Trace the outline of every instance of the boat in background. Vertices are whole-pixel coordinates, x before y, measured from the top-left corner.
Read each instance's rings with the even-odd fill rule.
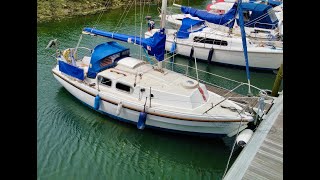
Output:
[[[196,58],[205,61],[209,63],[214,62],[239,66],[246,66],[243,55],[243,38],[235,34],[221,31],[208,27],[206,27],[204,20],[197,20],[189,18],[184,18],[180,27],[179,30],[171,29],[167,29],[166,48],[167,51],[174,52],[185,56],[192,57],[196,54]],[[283,51],[282,47],[278,47],[273,44],[262,42],[257,43],[246,37],[248,55],[250,60],[250,67],[258,69],[267,69],[271,70],[278,69],[283,62]],[[181,10],[183,11],[199,17],[206,17],[206,20],[215,23],[219,22],[229,29],[234,27],[235,19],[234,17],[237,16],[238,10],[238,3],[234,3],[232,8],[224,15],[209,15],[209,13],[201,11],[188,7],[181,6]],[[248,7],[262,7],[257,4],[247,3],[242,3],[244,11]],[[159,29],[154,29],[145,33],[145,37],[150,37]],[[263,21],[269,20],[267,19]]]
[[[252,41],[260,42],[273,41],[277,41],[279,42],[273,42],[276,47],[282,47],[282,41],[279,41],[283,34],[282,28],[282,11],[279,11],[279,7],[276,7],[276,11],[273,10],[272,6],[263,4],[253,3],[252,2],[248,3],[243,3],[243,9],[245,20],[245,28],[247,37],[251,38]],[[206,26],[210,27],[214,31],[220,31],[240,35],[239,21],[237,17],[232,28],[232,32],[230,31],[230,27],[226,27],[225,21],[222,22],[213,20],[211,19],[218,19],[223,19],[226,13],[230,11],[234,5],[234,3],[227,2],[223,2],[219,1],[210,6],[211,11],[206,11],[184,6],[179,5],[175,4],[173,5],[180,8],[183,14],[171,14],[166,16],[166,20],[174,27],[179,28],[182,24],[182,20],[185,18],[190,18],[196,20],[205,20]],[[228,19],[230,21],[236,17],[232,17]],[[221,18],[218,16],[222,16]]]

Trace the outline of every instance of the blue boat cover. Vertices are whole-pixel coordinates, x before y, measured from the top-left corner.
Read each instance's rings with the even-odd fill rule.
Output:
[[[188,18],[183,18],[182,21],[182,26],[181,24],[180,28],[177,33],[177,38],[183,38],[181,39],[188,38],[190,33],[193,32],[201,31],[204,27],[201,28],[194,31],[188,31],[188,29],[192,28],[190,27],[198,26],[202,24],[204,24],[205,21],[201,20],[196,20],[186,17]]]
[[[84,70],[82,69],[67,63],[63,61],[59,60],[58,65],[59,63],[59,71],[60,71],[66,74],[76,78],[80,80],[84,80]]]
[[[183,12],[185,14],[189,14],[195,17],[197,17],[203,20],[205,20],[211,23],[222,25],[224,25],[230,28],[233,27],[234,21],[235,16],[237,8],[237,3],[234,3],[234,4],[230,10],[226,13],[222,15],[213,14],[206,11],[184,6],[181,6],[181,12]]]
[[[242,5],[241,6],[243,11],[250,11],[252,12],[249,19],[245,24],[246,27],[256,27],[268,29],[273,29],[277,27],[278,21],[275,14],[272,10],[272,6],[263,4],[251,3],[242,3]],[[237,23],[239,24],[238,20],[237,18]]]
[[[280,1],[273,0],[269,0],[267,1],[268,5],[272,5],[270,6],[275,7],[283,3]]]
[[[123,52],[129,50],[128,48],[122,46],[118,43],[113,41],[109,42],[108,42],[97,45],[94,49],[91,57],[90,64],[88,71],[88,75],[87,76],[91,78],[95,78],[97,73],[109,67],[114,64],[105,65],[101,65],[104,63],[101,63],[104,58],[107,57],[111,56],[115,54]]]
[[[143,47],[147,50],[149,55],[155,56],[155,57],[158,61],[162,61],[164,60],[165,48],[166,36],[164,32],[164,29],[162,29],[158,32],[154,33],[152,37],[148,38],[142,38],[142,43]]]
[[[148,38],[142,38],[138,36],[133,36],[124,34],[114,33],[106,31],[99,30],[91,28],[84,28],[83,32],[89,32],[89,33],[97,35],[114,39],[126,42],[131,43],[137,44],[143,46],[147,51],[149,55],[155,56],[158,61],[162,61],[164,58],[165,48],[165,44],[166,36],[164,32],[164,29],[161,29],[160,32],[156,32],[152,37]]]
[[[267,4],[273,6],[271,7],[275,7],[283,3],[281,1],[273,0],[260,0],[263,2],[267,2]],[[256,0],[249,0],[250,3],[255,3],[258,1]]]

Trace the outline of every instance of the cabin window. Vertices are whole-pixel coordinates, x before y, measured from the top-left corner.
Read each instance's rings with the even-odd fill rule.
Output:
[[[250,15],[249,11],[243,11],[243,18],[245,23],[249,21],[250,19]]]
[[[104,67],[112,63],[112,59],[109,57],[105,57],[104,59],[100,61],[100,67]]]
[[[271,34],[271,32],[269,31],[262,30],[256,29],[255,28],[253,33],[260,33]]]
[[[121,57],[125,56],[129,56],[130,54],[130,50],[124,50],[126,51],[121,52]]]
[[[116,83],[116,88],[122,91],[124,91],[130,93],[131,91],[131,87],[127,85],[120,83]]]
[[[194,40],[194,42],[202,43],[213,44],[217,45],[226,46],[228,45],[228,42],[226,41],[216,39],[206,38],[196,36],[193,40]]]
[[[272,23],[273,23],[278,20],[278,19],[273,9],[271,7],[268,11],[268,14],[270,18]]]
[[[120,53],[119,53],[106,57],[100,61],[100,67],[104,67],[108,65],[113,63],[116,58],[120,57]]]
[[[104,86],[109,86],[109,88],[112,84],[112,81],[110,79],[103,77],[101,77],[101,84],[106,85]]]

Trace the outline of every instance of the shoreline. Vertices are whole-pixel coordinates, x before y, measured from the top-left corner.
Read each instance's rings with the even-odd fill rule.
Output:
[[[104,10],[106,11],[118,8],[123,6],[127,4],[127,0],[111,0],[107,7],[105,7],[105,2],[107,1],[101,0],[92,0],[88,1],[82,0],[77,1],[59,0],[52,0],[48,1],[44,0],[37,0],[37,23],[50,22],[48,21],[60,20],[77,16],[82,16],[90,14],[95,14],[100,12]],[[157,0],[151,0],[148,2],[157,2]]]
[[[78,1],[56,0],[52,0],[48,1],[44,0],[37,0],[37,23],[45,22],[53,20],[60,20],[66,18],[67,18],[74,16],[81,15],[93,14],[105,9],[104,5],[102,1],[94,0],[92,2],[86,1]]]

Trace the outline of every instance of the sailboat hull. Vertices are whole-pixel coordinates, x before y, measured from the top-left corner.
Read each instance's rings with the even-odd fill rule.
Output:
[[[283,61],[283,53],[274,53],[258,52],[248,51],[248,55],[250,60],[248,65],[252,68],[265,69],[278,69]],[[237,50],[218,48],[213,48],[214,52],[211,59],[209,61],[214,62],[233,65],[246,67],[246,65],[244,60],[244,56],[243,51]],[[212,46],[205,46],[203,45],[201,46],[194,45],[194,52],[197,52],[193,55],[198,59],[204,61],[208,61],[209,53]],[[176,53],[182,55],[186,56],[190,56],[191,49],[193,44],[187,43],[176,42]],[[173,41],[166,40],[166,50],[170,52],[171,46],[172,48]]]
[[[175,43],[175,53],[178,54],[190,57],[191,55],[199,60],[219,63],[245,67],[246,65],[244,55],[242,42],[241,38],[237,37],[229,37],[225,34],[214,31],[214,32],[218,34],[214,34],[212,29],[204,29],[205,32],[195,32],[190,34],[188,38],[182,39],[175,37],[176,30],[169,29],[167,35],[165,47],[166,51],[172,52],[171,51],[174,41]],[[249,67],[257,69],[266,69],[271,70],[278,69],[283,62],[283,52],[282,48],[278,48],[261,44],[261,46],[251,45],[252,42],[247,40],[247,48],[249,60]],[[221,45],[199,42],[193,39],[215,39],[222,42],[226,43],[225,45]],[[155,28],[152,32],[146,32],[145,35],[146,38],[151,37],[153,33],[157,31]],[[209,55],[212,48],[213,50],[212,56]],[[211,32],[206,35],[207,30]],[[193,53],[192,52],[192,47],[194,48]]]
[[[176,118],[180,116],[177,112],[174,116],[174,114],[169,115],[162,114],[162,116],[160,112],[157,114],[153,113],[148,113],[148,110],[146,110],[147,116],[145,124],[147,128],[151,128],[163,130],[168,131],[172,131],[180,133],[190,134],[204,136],[233,136],[237,131],[239,127],[240,122],[224,121],[219,122],[201,121],[195,119],[193,121],[191,115],[188,121],[188,116],[183,119]],[[94,109],[95,100],[96,94],[99,92],[94,88],[79,82],[70,80],[67,76],[55,69],[54,68],[53,75],[58,81],[65,89],[82,102],[93,109]],[[96,111],[109,116],[113,118],[121,121],[128,122],[133,124],[137,124],[139,117],[141,111],[138,110],[133,107],[127,107],[124,105],[119,114],[117,110],[119,102],[111,97],[109,97],[105,94],[100,94],[101,98],[100,106]],[[241,122],[240,131],[246,128],[248,122]]]

